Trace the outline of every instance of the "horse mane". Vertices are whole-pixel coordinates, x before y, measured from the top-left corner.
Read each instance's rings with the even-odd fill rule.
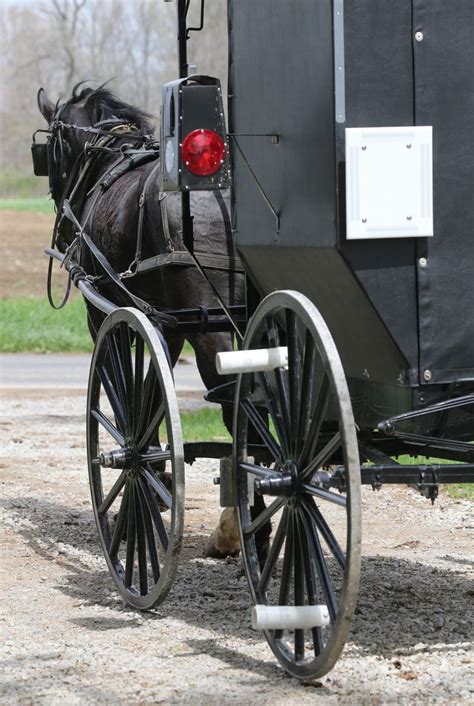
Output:
[[[74,105],[83,102],[85,108],[89,109],[91,124],[93,125],[101,121],[113,118],[118,118],[134,125],[140,133],[145,135],[154,133],[153,116],[140,108],[131,105],[123,101],[103,84],[95,89],[89,87],[78,90],[85,82],[83,81],[74,86],[72,93],[72,97],[67,104]]]

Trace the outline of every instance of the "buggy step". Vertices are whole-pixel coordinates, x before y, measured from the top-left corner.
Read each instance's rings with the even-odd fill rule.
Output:
[[[253,629],[257,630],[310,629],[316,627],[323,627],[329,625],[330,621],[327,605],[288,606],[269,606],[262,604],[257,604],[252,609],[252,625]]]
[[[233,351],[217,353],[216,358],[216,366],[218,374],[222,375],[229,374],[269,371],[281,367],[287,367],[288,363],[288,351],[287,347],[278,347],[274,348]]]

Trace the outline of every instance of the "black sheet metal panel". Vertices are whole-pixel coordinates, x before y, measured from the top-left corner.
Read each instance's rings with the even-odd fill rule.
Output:
[[[276,289],[293,288],[307,295],[320,309],[335,339],[347,373],[353,377],[399,383],[408,364],[370,301],[338,250],[334,110],[333,5],[331,0],[300,0],[296,3],[285,0],[237,0],[229,3],[230,89],[229,109],[233,162],[233,215],[237,247],[257,288],[263,293]],[[280,218],[279,229],[262,190]],[[278,143],[271,139],[271,134],[278,135]]]
[[[474,379],[474,298],[472,284],[474,264],[474,201],[472,197],[474,153],[474,49],[472,0],[311,0],[258,0],[230,0],[230,131],[241,134],[279,134],[278,144],[263,136],[236,136],[234,146],[234,223],[237,245],[252,277],[263,294],[275,288],[293,287],[307,294],[320,309],[333,333],[348,376],[387,383],[402,382],[401,369],[413,385]],[[344,216],[344,127],[434,125],[434,171],[435,235],[431,238],[346,242]],[[336,121],[333,96],[345,96],[345,123]],[[342,34],[332,17],[342,7],[345,27]],[[334,50],[338,58],[345,52],[345,64],[340,75],[333,63]],[[262,190],[281,219],[279,230]],[[416,31],[424,33],[421,42],[415,38]],[[426,267],[420,267],[420,258],[426,258]]]
[[[418,265],[420,333],[420,374],[433,383],[460,380],[474,380],[474,88],[474,0],[413,0],[413,30],[424,35],[421,41],[414,41],[415,111],[415,124],[432,124],[434,137],[434,238],[422,240],[418,245],[418,258],[426,258],[425,268]]]
[[[346,120],[344,124],[336,123],[337,145],[337,161],[340,178],[340,230],[339,247],[361,285],[406,358],[413,378],[418,378],[418,331],[416,275],[416,239],[385,239],[350,241],[345,239],[344,160],[344,132],[346,127],[383,127],[414,125],[412,26],[412,0],[346,0],[341,4],[344,8],[344,34],[342,38],[335,37],[335,41],[343,41],[345,52],[345,88]]]

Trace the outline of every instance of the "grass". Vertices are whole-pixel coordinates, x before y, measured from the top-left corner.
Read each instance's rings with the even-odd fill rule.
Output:
[[[11,210],[19,212],[25,212],[39,214],[54,214],[54,204],[52,200],[47,197],[31,197],[27,198],[12,198],[0,199],[0,210]]]
[[[220,441],[231,442],[232,438],[223,424],[221,410],[217,408],[205,408],[194,412],[188,412],[181,414],[181,418],[183,437],[185,441]]]
[[[52,309],[46,299],[36,299],[24,297],[0,299],[0,352],[6,353],[27,352],[92,352],[93,346],[86,322],[85,306],[82,297],[74,294],[65,307],[59,311]],[[195,355],[192,348],[187,341],[182,352],[186,355]]]
[[[12,169],[4,169],[0,170],[0,193],[3,197],[12,198],[27,198],[33,196],[40,196],[48,191],[48,182],[47,178],[39,178],[34,175],[32,167],[26,171],[19,171]]]
[[[35,299],[23,297],[0,300],[0,352],[88,352],[92,350],[92,343],[86,323],[85,306],[81,297],[75,295],[64,308],[58,311],[51,308],[45,299]]]

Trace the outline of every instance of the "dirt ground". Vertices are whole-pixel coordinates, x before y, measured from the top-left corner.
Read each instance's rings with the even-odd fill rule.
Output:
[[[90,503],[84,448],[84,395],[59,390],[52,394],[28,391],[3,393],[1,423],[2,531],[2,704],[142,704],[163,703],[204,704],[315,704],[472,704],[474,652],[472,646],[474,589],[472,574],[474,519],[470,502],[442,496],[434,506],[410,489],[364,490],[364,536],[361,593],[350,640],[336,668],[324,680],[306,687],[283,674],[261,636],[250,629],[249,593],[238,563],[203,559],[205,542],[218,517],[218,492],[211,480],[218,470],[214,461],[201,461],[187,469],[185,543],[179,576],[166,602],[153,612],[140,614],[123,605],[109,576],[99,548]]]
[[[50,246],[54,220],[54,216],[10,211],[0,211],[0,239],[1,247],[0,270],[0,298],[16,296],[31,296],[44,297],[46,293],[45,285],[46,281],[47,259],[43,254],[44,248]]]

